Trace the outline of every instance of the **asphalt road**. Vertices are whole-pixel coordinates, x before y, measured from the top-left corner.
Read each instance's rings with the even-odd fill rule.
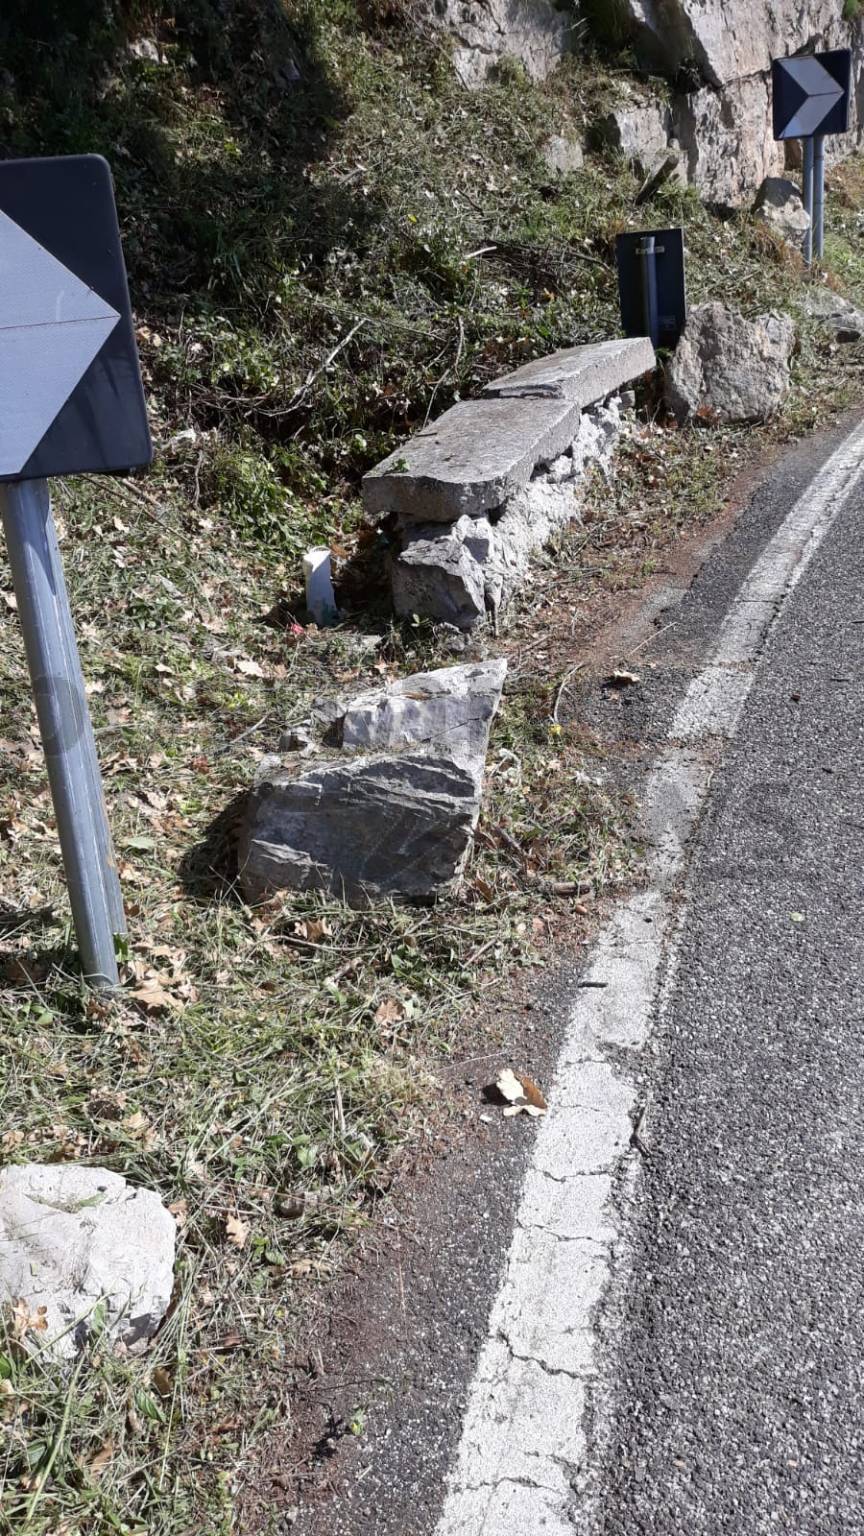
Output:
[[[864,1532],[864,738],[864,493],[852,495],[790,598],[774,631],[725,764],[715,779],[691,870],[691,897],[680,943],[677,973],[656,1037],[650,1114],[642,1133],[649,1152],[635,1198],[629,1288],[613,1347],[609,1451],[600,1482],[599,1529],[605,1536],[709,1536],[775,1533],[828,1536]]]

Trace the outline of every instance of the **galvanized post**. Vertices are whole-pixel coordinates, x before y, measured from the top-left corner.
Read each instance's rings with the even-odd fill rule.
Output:
[[[802,196],[805,210],[810,218],[810,223],[806,232],[803,255],[806,265],[810,266],[812,262],[813,246],[814,179],[814,142],[812,138],[807,138],[803,141],[803,175]]]
[[[654,235],[644,235],[639,251],[641,262],[641,292],[644,332],[651,340],[653,345],[657,346],[659,339],[659,331],[655,239]]]
[[[816,259],[821,260],[824,253],[824,136],[819,135],[814,138],[814,155],[813,230],[813,248]]]
[[[118,980],[114,935],[126,929],[83,679],[46,481],[0,484],[0,509],[42,740],[84,976],[93,987],[117,986]]]

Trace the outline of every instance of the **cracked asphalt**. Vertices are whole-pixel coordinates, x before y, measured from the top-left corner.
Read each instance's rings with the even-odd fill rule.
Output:
[[[596,1507],[602,1536],[717,1536],[787,1532],[807,1536],[864,1532],[864,957],[864,767],[864,494],[851,496],[793,594],[771,639],[725,764],[715,780],[691,869],[691,895],[669,999],[656,1028],[649,1115],[642,1133],[649,1152],[634,1200],[629,1281],[609,1369],[614,1386],[605,1410],[608,1450]]]

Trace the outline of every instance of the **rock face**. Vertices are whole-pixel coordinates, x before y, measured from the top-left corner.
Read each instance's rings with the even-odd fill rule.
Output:
[[[707,201],[735,207],[750,204],[764,178],[781,175],[788,164],[783,144],[774,144],[771,131],[770,72],[772,58],[845,46],[853,49],[853,132],[828,141],[828,156],[838,158],[853,152],[861,143],[864,100],[864,18],[845,20],[838,0],[616,0],[607,6],[595,8],[595,27],[614,26],[617,42],[625,35],[646,67],[665,74],[678,87],[671,101],[672,130],[685,152],[688,177]],[[689,78],[690,90],[681,90],[681,80]]]
[[[795,183],[783,178],[770,177],[765,180],[757,197],[755,208],[755,216],[789,245],[801,251],[811,222]]]
[[[359,907],[379,899],[428,900],[457,881],[470,850],[480,811],[484,767],[491,722],[499,706],[507,662],[498,660],[419,674],[326,710],[328,740],[335,734],[342,749],[299,773],[279,760],[267,762],[250,799],[239,845],[240,876],[247,898],[257,901],[277,889],[325,889]]]
[[[470,90],[483,85],[492,70],[506,57],[521,63],[532,80],[544,80],[571,48],[573,33],[573,15],[569,17],[550,0],[433,0],[430,8],[432,20],[452,33],[454,40],[453,63],[460,80]]]
[[[95,1306],[104,1301],[106,1334],[134,1351],[143,1347],[163,1319],[172,1294],[176,1230],[174,1220],[153,1192],[131,1186],[116,1172],[70,1164],[30,1165],[0,1170],[0,1302],[23,1300],[32,1315],[42,1307],[47,1328],[34,1336],[57,1358],[73,1358],[85,1342]]]
[[[778,409],[788,391],[790,378],[789,364],[795,341],[795,328],[789,316],[769,312],[750,321],[718,302],[696,306],[691,310],[685,330],[672,357],[667,376],[667,402],[680,422],[694,417],[721,422],[751,422],[768,418]]]
[[[636,166],[643,175],[666,153],[672,129],[671,115],[665,104],[648,100],[636,99],[615,105],[595,126],[594,132],[597,139],[617,150]]]

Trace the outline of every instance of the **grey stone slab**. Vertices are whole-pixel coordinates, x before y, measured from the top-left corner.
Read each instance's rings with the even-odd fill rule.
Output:
[[[470,848],[480,809],[481,789],[476,772],[443,749],[356,759],[352,756],[323,762],[299,776],[268,765],[251,797],[239,844],[239,874],[247,899],[258,900],[279,889],[324,889],[358,908],[376,899],[430,899],[458,878]]]
[[[501,505],[509,495],[527,483],[537,462],[555,459],[571,442],[578,428],[579,408],[571,399],[547,398],[485,398],[456,405],[367,474],[362,485],[365,507],[375,514],[398,513],[403,520],[415,523],[452,523],[465,514],[478,516]]]
[[[486,519],[471,519],[466,517],[451,525],[429,525],[418,530],[417,536],[408,535],[392,566],[391,579],[394,609],[398,616],[407,617],[415,613],[468,630],[484,619],[486,614],[484,581],[481,560],[486,555],[478,553],[477,542],[467,543],[465,533],[469,526],[490,530]]]
[[[602,399],[655,367],[656,358],[650,339],[646,338],[622,338],[570,348],[533,361],[488,385],[484,392],[487,397],[533,399],[566,400],[580,407],[585,407]]]

